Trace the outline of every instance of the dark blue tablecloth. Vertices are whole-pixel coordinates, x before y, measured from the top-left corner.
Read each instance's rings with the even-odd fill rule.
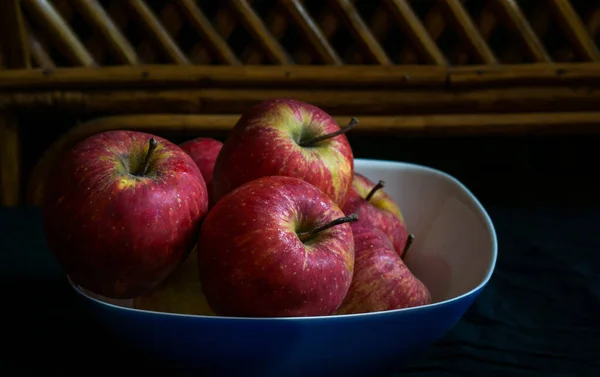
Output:
[[[481,198],[496,226],[499,242],[499,259],[494,276],[475,303],[451,332],[430,349],[399,372],[403,376],[540,376],[600,376],[600,199],[600,191],[588,177],[598,175],[592,170],[577,170],[574,161],[563,167],[554,153],[561,150],[558,142],[534,158],[552,167],[536,174],[532,169],[517,171],[525,162],[517,158],[510,163],[474,160],[470,163],[458,161],[454,170],[444,158],[437,166],[458,176]],[[31,208],[0,208],[0,290],[2,321],[1,341],[4,349],[0,354],[0,376],[89,376],[157,374],[158,366],[117,342],[90,321],[80,301],[68,286],[59,268],[46,248],[38,210]],[[471,166],[469,176],[458,167]],[[368,157],[383,158],[389,157],[383,152]],[[582,148],[575,146],[570,153]]]
[[[497,269],[490,283],[459,324],[442,340],[424,355],[406,368],[403,375],[418,376],[454,375],[459,376],[597,376],[600,369],[600,240],[597,233],[600,222],[600,209],[572,210],[525,210],[517,208],[490,208],[490,214],[497,228],[500,251]],[[0,353],[0,376],[21,376],[34,371],[46,376],[62,372],[70,376],[100,376],[123,368],[140,372],[150,370],[141,357],[122,347],[99,329],[89,325],[89,320],[78,299],[67,285],[59,268],[47,250],[39,223],[39,213],[35,210],[0,209],[0,251],[3,343],[9,350]],[[73,357],[78,358],[79,363],[72,363]]]

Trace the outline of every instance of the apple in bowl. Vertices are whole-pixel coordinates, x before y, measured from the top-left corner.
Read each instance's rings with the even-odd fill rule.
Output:
[[[142,132],[119,130],[95,134],[79,142],[65,153],[54,168],[46,187],[42,206],[43,224],[49,248],[72,281],[96,294],[117,299],[133,298],[150,291],[170,274],[187,256],[195,244],[202,220],[208,209],[208,192],[199,168],[189,155],[176,145],[163,138]]]
[[[213,207],[214,201],[212,191],[212,177],[216,160],[222,148],[223,144],[221,141],[208,137],[199,137],[185,141],[178,146],[189,154],[197,165],[201,172],[207,187],[209,198],[209,207]]]
[[[108,328],[133,346],[146,345],[148,351],[191,374],[239,376],[361,376],[389,373],[440,338],[457,322],[486,285],[494,270],[497,253],[497,243],[494,227],[484,208],[467,188],[454,178],[440,171],[422,166],[397,162],[355,159],[355,170],[374,182],[386,181],[386,192],[402,209],[403,218],[417,236],[403,262],[429,290],[432,302],[423,305],[399,309],[356,314],[284,317],[205,316],[154,312],[132,308],[132,300],[112,300],[93,294],[72,281],[73,287],[90,306],[91,311]]]
[[[232,190],[250,181],[267,176],[288,176],[301,179],[317,187],[341,207],[346,199],[352,180],[354,168],[353,151],[344,133],[358,125],[358,120],[352,119],[345,127],[340,127],[330,115],[321,109],[308,103],[292,99],[277,99],[264,100],[244,112],[227,137],[215,163],[213,174],[212,188],[215,202]]]

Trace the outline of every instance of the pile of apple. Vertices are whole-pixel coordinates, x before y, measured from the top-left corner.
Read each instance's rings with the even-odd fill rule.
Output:
[[[354,171],[354,156],[345,133],[359,123],[354,119],[341,129],[331,116],[313,105],[290,99],[274,99],[259,103],[242,115],[224,143],[210,138],[197,138],[178,145],[160,137],[141,132],[122,130],[98,133],[80,142],[66,152],[55,168],[46,186],[43,208],[43,221],[49,247],[73,283],[92,293],[113,299],[132,299],[136,308],[191,314],[256,317],[320,316],[381,311],[425,305],[432,301],[427,287],[410,272],[403,259],[412,239],[398,206],[384,191],[384,183],[372,181]]]

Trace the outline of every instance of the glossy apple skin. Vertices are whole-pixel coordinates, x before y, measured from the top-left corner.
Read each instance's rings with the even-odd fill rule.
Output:
[[[341,129],[334,119],[321,109],[307,103],[290,99],[274,99],[264,101],[254,106],[242,115],[226,140],[216,162],[213,177],[213,192],[216,201],[235,188],[254,179],[271,175],[289,176],[305,180],[320,189],[341,207],[350,188],[354,169],[353,153],[347,138],[343,134],[319,143],[312,147],[300,147],[299,141],[334,132]]]
[[[335,314],[352,314],[383,311],[420,306],[431,303],[431,295],[427,288],[409,269],[397,253],[386,234],[377,228],[369,227],[355,223],[352,227],[355,245],[355,265],[353,281],[345,300]]]
[[[80,142],[66,152],[56,166],[46,187],[43,209],[43,221],[48,244],[58,261],[74,283],[97,294],[112,298],[127,299],[148,292],[168,275],[189,253],[198,237],[200,223],[208,208],[208,193],[200,171],[190,156],[173,143],[156,136],[157,147],[152,156],[149,171],[145,176],[132,175],[129,171],[137,164],[143,164],[152,135],[133,131],[110,131],[94,135]]]
[[[199,137],[185,142],[179,145],[184,151],[190,155],[200,169],[208,190],[209,198],[209,207],[214,203],[212,192],[212,179],[215,163],[218,155],[222,148],[223,144],[222,142],[213,138]]]
[[[133,302],[133,307],[137,309],[178,314],[199,315],[215,316],[207,302],[199,279],[198,266],[197,251],[194,249],[181,265],[177,268],[165,279],[149,293],[136,297]]]
[[[202,285],[209,305],[218,315],[241,317],[293,317],[330,315],[337,309],[345,297],[352,279],[354,262],[354,246],[352,232],[349,223],[337,225],[321,232],[304,245],[295,232],[312,229],[344,216],[340,208],[327,196],[314,186],[297,178],[281,176],[269,176],[252,181],[235,189],[221,199],[206,216],[198,243],[199,268]]]
[[[409,235],[401,212],[398,206],[390,196],[385,192],[385,188],[378,190],[369,201],[364,200],[376,184],[364,176],[359,173],[355,173],[347,199],[342,208],[345,214],[356,213],[359,218],[355,224],[375,227],[383,231],[390,239],[397,252],[401,257]]]

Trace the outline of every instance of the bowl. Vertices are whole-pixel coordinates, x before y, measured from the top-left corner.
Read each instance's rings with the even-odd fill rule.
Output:
[[[413,273],[424,282],[431,291],[433,303],[425,306],[381,312],[338,316],[291,318],[241,318],[181,315],[132,309],[130,301],[102,298],[71,284],[90,306],[92,313],[110,330],[135,347],[178,368],[182,374],[210,376],[262,376],[372,376],[390,373],[440,338],[457,323],[488,282],[494,270],[497,254],[497,240],[492,222],[483,207],[468,189],[456,179],[440,171],[418,165],[388,161],[356,159],[355,169],[374,181],[385,180],[387,193],[399,204],[408,227],[417,236],[405,261]]]

